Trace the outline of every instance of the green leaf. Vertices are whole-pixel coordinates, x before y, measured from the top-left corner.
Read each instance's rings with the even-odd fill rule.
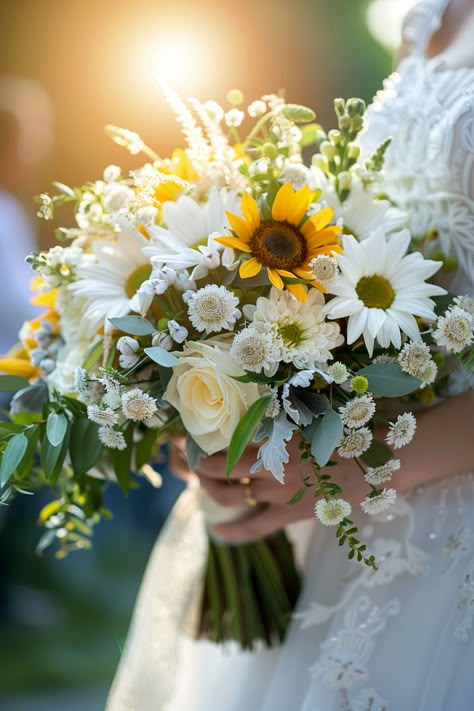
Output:
[[[415,377],[403,372],[397,363],[390,362],[374,364],[359,370],[357,375],[365,376],[369,382],[369,391],[376,395],[387,397],[399,397],[410,393],[418,389],[421,385],[422,381]]]
[[[301,137],[299,142],[301,147],[306,147],[316,143],[318,137],[321,133],[321,128],[319,124],[315,123],[310,123],[300,128],[301,133]]]
[[[51,484],[55,484],[62,470],[62,469],[69,444],[70,432],[71,429],[68,421],[66,431],[61,442],[55,446],[52,445],[47,437],[44,437],[41,449],[41,464],[44,471],[45,475],[49,480]]]
[[[21,462],[28,446],[28,438],[22,433],[18,433],[10,439],[3,454],[0,466],[0,487],[2,487],[6,484]]]
[[[35,426],[27,428],[24,433],[28,440],[28,446],[21,462],[17,469],[17,477],[24,479],[31,471],[36,463],[35,451],[41,429],[42,429],[40,425],[35,425]]]
[[[324,416],[317,420],[311,444],[311,452],[320,466],[324,466],[329,461],[334,450],[341,441],[343,434],[343,424],[340,415],[331,408],[327,410]]]
[[[127,334],[141,336],[150,335],[156,332],[156,327],[143,317],[136,315],[131,315],[119,318],[110,318],[109,320],[115,328]]]
[[[295,504],[299,502],[305,494],[307,487],[304,486],[297,491],[289,501],[288,503],[291,504]]]
[[[93,344],[87,353],[84,360],[82,364],[82,368],[89,372],[90,368],[101,359],[103,352],[103,343],[102,339],[97,342]]]
[[[24,412],[35,413],[40,413],[43,407],[49,398],[49,394],[48,387],[44,380],[38,380],[15,393],[10,404],[10,410],[13,415]]]
[[[26,379],[16,375],[0,375],[0,392],[14,392],[22,389],[28,387],[29,383]]]
[[[132,442],[134,425],[132,424],[125,430],[124,434],[127,446],[124,450],[111,450],[110,456],[111,458],[115,474],[120,487],[125,495],[127,495],[130,487],[131,469]]]
[[[230,376],[235,380],[239,382],[248,383],[269,384],[275,386],[279,386],[287,382],[287,378],[283,378],[276,381],[274,377],[268,377],[262,374],[250,372],[244,375],[238,376]]]
[[[360,458],[369,466],[374,467],[381,466],[387,462],[392,457],[393,453],[388,445],[381,441],[374,439],[369,448]]]
[[[271,394],[263,396],[253,403],[241,419],[236,428],[233,435],[228,449],[226,463],[226,476],[228,477],[240,459],[245,449],[250,441],[272,398]]]
[[[87,473],[98,461],[103,451],[103,446],[98,437],[98,426],[85,416],[74,420],[71,429],[71,436],[69,446],[69,452],[73,469],[76,476]]]
[[[157,430],[147,428],[143,434],[142,438],[135,446],[134,466],[137,471],[141,469],[141,467],[149,461],[157,438]]]
[[[47,421],[46,432],[47,437],[51,445],[54,447],[58,446],[63,441],[68,425],[68,419],[64,413],[58,413],[53,411],[50,414]]]
[[[173,367],[179,363],[179,359],[175,356],[161,347],[156,346],[154,347],[149,347],[144,349],[144,351],[149,358],[159,365],[165,367]]]

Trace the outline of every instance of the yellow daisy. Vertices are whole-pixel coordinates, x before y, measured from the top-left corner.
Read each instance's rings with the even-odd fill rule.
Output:
[[[303,279],[322,291],[327,291],[322,285],[315,281],[310,262],[319,255],[342,251],[337,235],[341,232],[341,227],[329,225],[333,215],[333,208],[324,208],[308,218],[307,211],[312,200],[312,192],[308,186],[304,186],[295,192],[290,182],[286,182],[278,191],[272,206],[271,219],[261,220],[257,202],[250,194],[244,193],[242,200],[242,217],[226,212],[235,237],[221,237],[216,240],[226,246],[252,255],[240,265],[239,275],[243,278],[249,278],[259,274],[264,266],[270,282],[279,289],[287,288],[299,301],[304,301],[307,295],[307,291],[303,284],[285,284],[282,277]]]

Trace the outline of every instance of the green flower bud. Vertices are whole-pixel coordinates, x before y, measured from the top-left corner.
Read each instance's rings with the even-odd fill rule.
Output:
[[[323,155],[330,161],[334,160],[335,155],[336,157],[337,150],[333,143],[327,141],[323,141],[320,146],[320,150]]]
[[[263,157],[272,159],[276,156],[278,151],[276,146],[274,144],[270,143],[266,143],[262,146],[261,151],[261,153]]]
[[[367,392],[369,384],[367,377],[356,375],[351,380],[351,386],[354,392],[358,394],[362,394]]]
[[[348,113],[350,117],[362,116],[365,112],[366,107],[365,103],[362,99],[358,98],[352,98],[347,101],[346,108]]]
[[[343,99],[341,98],[338,98],[334,99],[334,107],[336,114],[340,117],[342,117],[345,113],[345,103]]]
[[[296,123],[305,123],[310,122],[315,120],[316,116],[315,112],[311,109],[307,107],[301,105],[295,104],[286,104],[279,109],[279,113],[289,120],[290,120]]]
[[[359,115],[357,115],[352,119],[351,126],[351,127],[354,132],[358,132],[362,130],[364,123],[363,117]]]
[[[160,318],[157,324],[157,329],[160,331],[166,331],[168,327],[168,323],[169,321],[170,320],[165,317],[161,317],[163,318]]]
[[[341,116],[338,122],[339,127],[341,131],[347,131],[351,126],[351,120],[349,116],[345,115]]]
[[[342,136],[339,130],[333,129],[329,131],[328,135],[328,139],[333,143],[336,145],[340,145],[342,138]]]
[[[242,104],[244,100],[244,96],[243,92],[237,89],[234,89],[229,91],[226,98],[229,103],[233,106],[238,106]]]
[[[354,144],[349,144],[348,147],[348,155],[349,159],[354,160],[355,160],[359,157],[360,153],[360,147]]]
[[[352,185],[352,177],[350,173],[346,171],[342,171],[338,176],[338,181],[340,190],[350,190]]]
[[[455,257],[451,256],[446,256],[443,263],[444,269],[449,272],[454,271],[458,268],[458,261]]]

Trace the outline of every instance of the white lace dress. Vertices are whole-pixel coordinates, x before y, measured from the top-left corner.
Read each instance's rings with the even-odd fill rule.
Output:
[[[362,524],[362,534],[376,554],[381,567],[377,573],[347,560],[346,553],[334,545],[334,532],[314,522],[297,523],[291,531],[301,555],[307,550],[304,588],[284,646],[254,653],[242,653],[233,645],[222,647],[182,636],[175,650],[175,631],[183,622],[183,612],[203,565],[205,545],[204,526],[195,491],[188,491],[163,533],[150,562],[141,591],[129,639],[107,706],[110,711],[469,711],[474,707],[474,474],[463,473],[407,493],[389,512]],[[393,137],[387,160],[393,197],[409,209],[415,236],[437,228],[440,248],[460,261],[453,289],[461,293],[474,293],[474,69],[447,69],[439,60],[427,60],[423,53],[446,8],[447,0],[421,0],[413,11],[405,32],[412,51],[386,83],[372,106],[364,144],[367,151],[391,133]],[[174,678],[175,651],[177,655],[177,674]]]

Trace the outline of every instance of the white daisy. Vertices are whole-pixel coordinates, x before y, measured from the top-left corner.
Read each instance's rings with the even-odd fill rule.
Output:
[[[122,395],[122,411],[125,417],[134,421],[143,421],[149,419],[157,410],[156,402],[153,397],[144,392],[139,388],[135,388]]]
[[[446,290],[423,281],[433,275],[440,267],[440,262],[424,259],[419,251],[406,255],[410,242],[410,233],[405,230],[389,239],[380,230],[360,243],[350,235],[343,236],[343,254],[339,256],[338,262],[341,273],[337,275],[328,287],[329,292],[337,296],[325,305],[325,312],[331,320],[348,316],[347,342],[352,345],[362,334],[368,351],[372,355],[375,338],[384,349],[392,343],[398,350],[401,345],[400,329],[415,341],[421,340],[415,316],[419,316],[429,321],[435,321],[434,306],[431,296],[444,294]]]
[[[454,298],[454,302],[458,307],[471,314],[474,320],[474,298],[467,295],[462,295]]]
[[[337,498],[339,499],[320,499],[315,506],[315,515],[322,524],[327,525],[338,525],[342,520],[350,515],[352,511],[351,505],[343,499]]]
[[[370,485],[377,486],[386,481],[388,481],[392,478],[392,474],[396,471],[399,470],[401,465],[400,460],[396,459],[390,459],[384,464],[377,467],[368,467],[365,475],[365,479]]]
[[[99,427],[98,432],[98,437],[102,444],[111,449],[124,450],[127,445],[124,436],[122,432],[111,427],[103,425]]]
[[[394,504],[397,497],[396,489],[390,488],[392,489],[383,489],[382,491],[378,491],[375,495],[369,495],[360,505],[365,514],[372,515],[378,515]]]
[[[201,205],[189,196],[184,195],[175,200],[163,203],[163,217],[168,229],[157,226],[148,228],[151,241],[142,251],[157,269],[167,265],[175,269],[193,268],[192,278],[200,278],[208,274],[208,269],[217,266],[221,263],[229,269],[233,266],[233,250],[222,246],[213,239],[214,234],[221,236],[229,229],[229,223],[224,211],[240,214],[240,201],[235,194],[224,190],[219,191],[213,188],[206,203]]]
[[[94,263],[78,265],[77,270],[78,280],[68,287],[75,295],[84,297],[86,304],[82,319],[87,323],[87,330],[89,337],[103,326],[108,333],[113,327],[109,320],[113,317],[123,317],[131,311],[130,302],[142,282],[148,278],[152,268],[147,258],[143,255],[141,250],[149,241],[137,231],[123,229],[114,243],[109,240],[98,240],[92,243],[92,249],[96,258]]]
[[[349,377],[349,372],[346,366],[342,363],[338,361],[328,367],[328,372],[331,377],[336,384],[341,384],[347,381]]]
[[[437,374],[437,367],[431,356],[430,349],[428,345],[422,342],[409,342],[404,345],[398,356],[398,363],[403,371],[423,381],[423,387],[434,382]]]
[[[375,404],[373,398],[369,395],[365,394],[354,398],[339,408],[339,412],[344,425],[350,428],[359,428],[368,423],[375,413]]]
[[[310,289],[306,302],[301,302],[294,298],[290,292],[272,287],[269,298],[259,297],[256,304],[244,306],[244,314],[251,323],[251,327],[271,334],[278,352],[278,360],[288,363],[293,363],[298,369],[313,369],[333,358],[332,350],[344,342],[338,325],[326,322],[323,313],[324,297],[317,289]]]
[[[362,427],[355,430],[348,430],[342,440],[337,450],[339,456],[347,459],[361,456],[364,452],[368,450],[372,442],[373,436],[371,431],[368,428]]]
[[[118,415],[109,407],[103,408],[96,404],[92,404],[87,407],[87,414],[89,419],[93,422],[100,425],[105,425],[110,427],[118,423]]]
[[[416,420],[414,416],[410,411],[397,417],[397,420],[389,425],[389,431],[386,437],[386,442],[390,445],[397,449],[409,444],[413,439],[416,429]]]
[[[206,331],[206,333],[219,332],[224,329],[229,330],[233,330],[235,323],[241,317],[241,312],[237,307],[239,303],[239,299],[230,291],[224,286],[218,286],[215,284],[208,284],[187,297],[188,314],[191,322],[196,329],[200,332]]]
[[[271,376],[276,372],[279,362],[278,353],[271,335],[252,327],[248,327],[237,333],[233,341],[230,351],[230,355],[238,361],[244,370],[258,373],[264,370],[267,375]]]
[[[458,306],[454,306],[447,311],[444,315],[439,317],[437,321],[436,328],[433,332],[433,337],[438,346],[443,346],[449,352],[457,353],[461,352],[464,348],[473,343],[474,339],[473,326],[474,320],[471,314]]]

